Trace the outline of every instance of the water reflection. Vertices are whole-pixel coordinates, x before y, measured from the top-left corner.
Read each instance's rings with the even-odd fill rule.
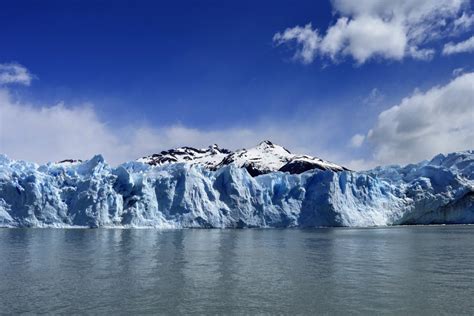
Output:
[[[360,313],[470,313],[474,307],[471,298],[474,293],[474,227],[464,226],[410,227],[379,229],[257,230],[184,230],[168,231],[146,230],[72,230],[8,229],[0,230],[0,299],[3,313],[27,312],[60,313],[80,312],[91,313],[205,313],[327,313],[356,311]]]

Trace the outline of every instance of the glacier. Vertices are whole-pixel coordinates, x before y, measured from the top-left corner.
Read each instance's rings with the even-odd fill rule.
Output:
[[[128,162],[112,168],[100,154],[85,162],[38,164],[14,160],[0,154],[0,227],[53,227],[198,228],[293,227],[358,227],[421,224],[474,224],[474,149],[445,155],[441,154],[431,160],[405,166],[385,166],[362,172],[322,170],[316,169],[299,174],[291,174],[278,171],[253,177],[244,169],[231,164],[214,171],[199,165],[180,163],[155,167],[136,161]]]

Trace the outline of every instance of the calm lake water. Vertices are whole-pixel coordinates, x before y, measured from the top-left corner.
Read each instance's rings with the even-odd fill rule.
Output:
[[[405,314],[474,313],[474,226],[435,226],[362,229],[260,230],[120,230],[0,229],[0,313],[34,312],[39,313],[198,313],[202,314],[229,313],[262,313],[305,314],[316,313]]]

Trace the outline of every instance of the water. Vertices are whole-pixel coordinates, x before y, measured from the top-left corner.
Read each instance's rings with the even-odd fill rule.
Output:
[[[474,226],[438,226],[365,229],[268,230],[183,230],[167,231],[145,230],[118,230],[0,229],[0,313],[131,313],[271,313],[298,314],[322,313],[407,314],[474,313]]]

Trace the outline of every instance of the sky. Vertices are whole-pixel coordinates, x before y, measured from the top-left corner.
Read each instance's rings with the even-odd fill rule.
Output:
[[[432,158],[436,154],[474,148],[474,2],[465,0],[251,1],[19,1],[3,2],[0,6],[0,39],[3,45],[0,51],[0,152],[12,158],[42,163],[70,158],[87,159],[100,152],[109,163],[115,164],[178,146],[206,147],[215,143],[230,150],[252,146],[267,138],[297,153],[312,154],[358,170],[384,164],[403,164]]]

